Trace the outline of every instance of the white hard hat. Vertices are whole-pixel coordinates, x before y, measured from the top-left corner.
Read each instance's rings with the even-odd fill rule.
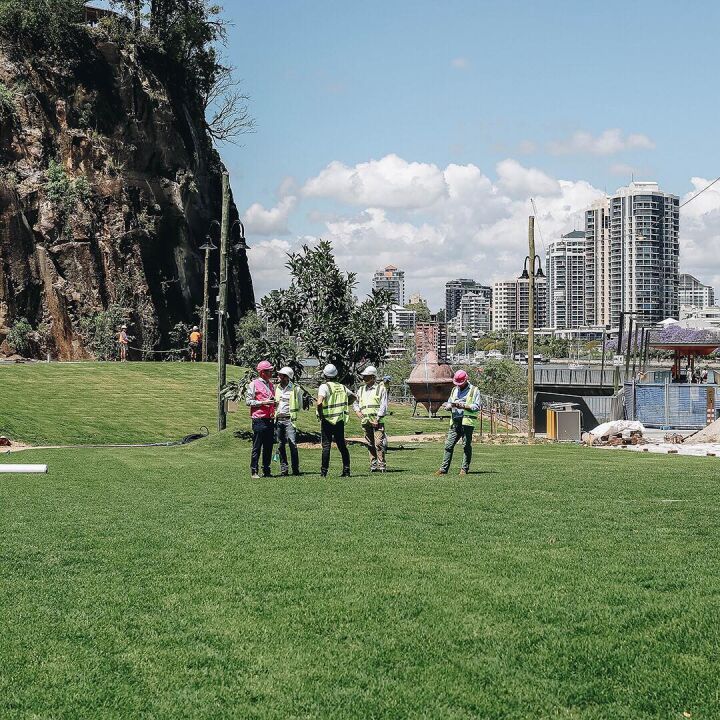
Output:
[[[198,331],[199,329],[197,325],[196,325],[194,326],[193,326],[192,330],[194,331]]]
[[[338,375],[338,371],[335,365],[331,364],[327,364],[323,370],[323,374],[325,377],[332,378],[336,377]]]
[[[127,325],[123,325],[122,324],[121,329],[127,329]]]
[[[294,377],[294,371],[289,367],[287,366],[282,368],[278,371],[278,375],[286,375],[289,379],[293,379]]]
[[[369,365],[362,371],[361,375],[362,377],[371,376],[377,376],[377,370],[374,366],[370,365]]]

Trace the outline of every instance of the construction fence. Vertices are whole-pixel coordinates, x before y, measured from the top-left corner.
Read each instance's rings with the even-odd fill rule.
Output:
[[[638,420],[647,427],[670,429],[701,429],[720,416],[720,387],[714,384],[633,383],[624,384],[624,402],[626,419]]]

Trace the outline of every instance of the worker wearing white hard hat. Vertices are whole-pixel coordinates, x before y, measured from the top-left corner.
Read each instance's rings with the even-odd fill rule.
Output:
[[[191,362],[197,361],[198,355],[201,350],[202,337],[202,333],[197,325],[194,325],[189,335],[189,358]]]
[[[117,336],[119,347],[120,362],[123,362],[127,361],[127,353],[129,345],[130,338],[127,332],[127,325],[123,324],[120,331]]]
[[[365,385],[360,386],[356,394],[357,399],[353,406],[353,408],[363,427],[370,456],[370,472],[385,472],[386,468],[385,453],[387,442],[384,421],[388,407],[388,399],[387,390],[383,383],[377,381],[377,369],[370,364],[360,373]]]
[[[294,383],[294,370],[286,365],[278,371],[278,378],[279,382],[275,389],[276,412],[275,419],[275,439],[278,444],[278,452],[280,460],[281,476],[288,476],[289,470],[286,445],[290,446],[290,463],[294,477],[300,475],[296,425],[299,412],[302,408],[302,396],[300,387]]]
[[[338,370],[334,364],[327,364],[323,370],[324,382],[319,386],[316,406],[317,414],[321,422],[321,437],[322,445],[321,468],[321,476],[327,476],[329,466],[331,445],[334,440],[341,455],[343,466],[342,477],[350,477],[350,458],[345,439],[345,426],[348,415],[348,406],[350,398],[355,399],[355,394],[344,385],[337,382]]]

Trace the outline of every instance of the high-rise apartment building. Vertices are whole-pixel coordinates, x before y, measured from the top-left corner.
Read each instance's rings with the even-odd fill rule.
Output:
[[[679,278],[678,302],[680,306],[711,307],[715,304],[714,290],[712,286],[706,285],[690,274],[682,273]]]
[[[511,281],[498,282],[493,285],[493,306],[492,329],[499,331],[507,330],[523,332],[528,330],[529,310],[529,280],[519,278]],[[547,327],[547,279],[543,276],[535,277],[534,308],[534,328]]]
[[[452,281],[448,281],[445,286],[445,320],[449,321],[456,317],[460,309],[460,304],[463,296],[468,293],[474,293],[484,295],[492,306],[492,288],[478,283],[474,280],[465,278],[460,278]]]
[[[392,303],[401,306],[405,306],[405,273],[394,266],[388,265],[382,270],[375,272],[373,279],[372,286],[374,290],[386,290],[390,292],[392,296]]]
[[[621,188],[611,197],[597,203],[586,212],[586,237],[588,241],[586,268],[593,269],[587,294],[586,311],[586,325],[618,325],[621,311],[634,314],[650,322],[657,322],[670,317],[678,318],[679,200],[677,196],[662,192],[654,182],[632,182],[629,186]]]
[[[391,307],[384,312],[385,326],[403,332],[408,332],[413,331],[416,323],[416,312],[405,308],[394,303]]]
[[[491,309],[489,300],[485,295],[477,293],[467,293],[461,298],[460,309],[458,315],[460,319],[460,327],[463,332],[475,337],[488,333],[491,329]]]
[[[583,327],[589,324],[587,320],[587,294],[594,292],[593,274],[588,269],[589,244],[585,231],[574,231],[549,244],[547,252],[546,265],[547,279],[548,325],[556,329],[570,329]]]

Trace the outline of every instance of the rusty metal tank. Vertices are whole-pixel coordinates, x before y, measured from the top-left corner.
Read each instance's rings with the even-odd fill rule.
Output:
[[[408,378],[407,383],[415,400],[426,408],[430,414],[435,414],[442,404],[448,400],[453,384],[453,371],[450,365],[443,363],[439,363],[437,353],[432,351],[426,354],[421,362],[416,365]]]

